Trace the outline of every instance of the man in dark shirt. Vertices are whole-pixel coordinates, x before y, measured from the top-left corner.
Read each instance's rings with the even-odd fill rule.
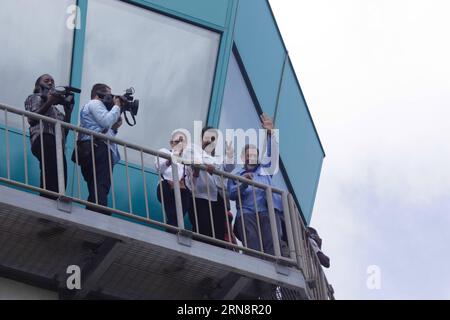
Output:
[[[58,184],[58,178],[56,154],[55,129],[54,124],[42,120],[42,129],[41,122],[35,119],[29,118],[30,130],[31,149],[33,154],[40,162],[40,188],[57,193],[59,191]],[[62,103],[61,99],[55,96],[51,93],[55,86],[54,79],[49,74],[45,74],[36,79],[35,87],[32,95],[28,96],[25,102],[25,110],[32,112],[58,120],[66,122],[70,122],[71,114],[73,105],[68,105],[64,104],[64,114],[56,106]],[[67,181],[67,166],[64,151],[65,141],[67,133],[63,128],[62,137],[64,169],[65,181]],[[53,199],[57,198],[41,192],[41,196]]]
[[[317,230],[311,227],[307,227],[306,230],[306,234],[309,240],[310,245],[314,252],[317,256],[319,260],[319,261],[323,267],[328,268],[330,267],[330,260],[328,256],[327,256],[323,253],[321,248],[322,244],[322,240],[318,234]]]

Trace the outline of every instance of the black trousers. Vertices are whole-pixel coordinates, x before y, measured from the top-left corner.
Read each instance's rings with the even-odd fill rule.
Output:
[[[89,195],[87,201],[92,203],[96,203],[95,181],[97,183],[97,194],[98,204],[107,207],[108,205],[108,196],[111,186],[109,155],[111,151],[105,143],[101,142],[97,142],[97,146],[94,148],[95,160],[95,180],[94,179],[94,170],[92,160],[92,156],[80,163],[82,175],[88,186]],[[111,216],[111,211],[103,210],[87,205],[86,209]],[[111,170],[113,169],[113,165],[111,162]]]
[[[51,191],[55,192],[59,192],[57,164],[56,150],[55,135],[43,133],[43,139],[44,155],[42,158],[41,149],[41,140],[39,136],[32,145],[31,149],[34,156],[39,160],[40,166],[40,188],[44,189],[44,176],[45,178],[45,189]],[[65,155],[63,149],[63,160],[64,170],[65,184],[64,188],[66,188],[67,182],[67,164]],[[52,199],[57,199],[57,197],[48,195],[41,193],[40,195],[47,198]],[[45,169],[44,166],[44,162],[45,164]]]
[[[224,202],[222,197],[218,194],[217,201],[211,201],[211,207],[213,223],[211,223],[211,217],[209,205],[209,201],[201,198],[196,198],[195,201],[197,212],[197,217],[195,216],[194,205],[193,199],[191,205],[189,212],[189,216],[194,232],[197,232],[197,228],[196,221],[198,222],[198,233],[212,237],[213,237],[212,226],[214,226],[214,233],[216,239],[221,240],[225,240],[225,230],[227,221],[226,219]]]
[[[166,220],[167,224],[178,227],[176,208],[175,197],[174,191],[166,180],[162,180],[160,183],[162,187],[163,191],[163,197],[161,197],[160,185],[158,185],[157,190],[157,197],[160,203],[164,203],[164,208],[166,215]],[[190,191],[186,189],[180,189],[182,206],[183,213],[184,215],[188,212],[190,204],[189,200],[191,199]],[[171,230],[167,230],[168,232],[172,232]]]

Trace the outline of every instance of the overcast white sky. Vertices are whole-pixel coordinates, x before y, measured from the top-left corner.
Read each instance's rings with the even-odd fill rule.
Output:
[[[324,242],[323,249],[331,257],[332,267],[327,272],[328,279],[334,285],[337,299],[450,299],[450,40],[450,0],[270,0],[271,4],[301,84],[303,91],[327,154],[324,163],[311,225],[318,228]],[[367,267],[377,265],[381,272],[381,289],[371,290],[365,285],[368,278]]]

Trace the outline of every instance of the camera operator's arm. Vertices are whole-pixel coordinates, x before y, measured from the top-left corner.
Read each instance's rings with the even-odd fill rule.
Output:
[[[59,99],[55,97],[52,95],[48,95],[48,97],[46,101],[44,103],[44,99],[39,95],[33,95],[29,97],[28,97],[25,103],[25,107],[28,111],[40,114],[41,115],[45,115],[51,106],[59,103]]]
[[[113,125],[110,129],[106,130],[106,128],[104,132],[101,133],[106,133],[108,135],[112,137],[114,137],[118,134],[118,130],[121,126],[123,122],[122,119],[122,117],[119,117],[118,121],[115,123]]]
[[[120,116],[123,103],[119,98],[115,98],[114,101],[115,105],[109,112],[104,106],[96,105],[95,106],[91,105],[90,107],[90,111],[94,118],[97,123],[104,128],[109,128],[113,126],[118,120]]]
[[[123,123],[122,117],[119,117],[119,118],[116,123],[115,122],[111,128],[115,137],[116,134],[117,136],[118,130],[122,125]]]

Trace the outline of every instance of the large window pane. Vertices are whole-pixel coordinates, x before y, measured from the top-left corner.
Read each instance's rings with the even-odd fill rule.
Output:
[[[219,34],[121,1],[111,0],[93,0],[89,2],[83,72],[82,92],[82,103],[87,103],[92,85],[98,82],[110,85],[115,93],[122,93],[126,88],[133,86],[141,104],[137,119],[138,123],[135,127],[128,127],[125,123],[119,133],[118,138],[151,148],[167,147],[170,134],[173,130],[180,127],[193,130],[193,120],[206,120],[210,99],[220,38]],[[136,153],[130,161],[141,163]]]
[[[258,130],[261,126],[261,122],[254,103],[235,56],[233,54],[229,63],[225,91],[222,106],[219,128],[224,134],[227,129],[242,129],[245,131],[253,128]],[[281,189],[288,190],[282,174],[280,170],[273,177],[274,184]],[[240,156],[242,150],[236,150],[237,156]],[[262,141],[258,141],[255,143],[261,146],[263,142]]]
[[[0,20],[2,28],[0,30],[0,41],[1,45],[0,54],[0,101],[23,110],[25,98],[33,91],[35,80],[44,73],[49,73],[54,77],[57,85],[68,85],[70,80],[70,74],[73,38],[73,31],[67,27],[67,21],[70,17],[67,11],[70,5],[74,4],[75,0],[41,0],[37,1],[23,0],[2,0],[0,4]],[[7,124],[21,128],[21,119],[13,116]],[[0,117],[2,124],[5,118]]]

